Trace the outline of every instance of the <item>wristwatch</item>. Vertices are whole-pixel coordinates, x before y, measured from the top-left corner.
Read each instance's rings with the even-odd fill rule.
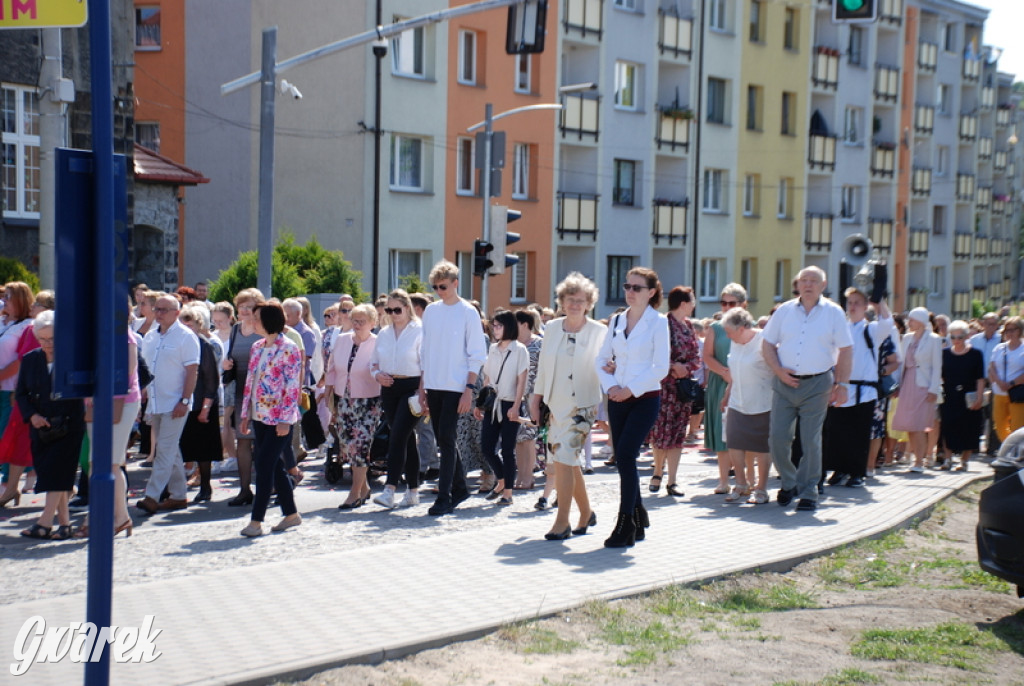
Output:
[[[180,404],[185,406],[189,405],[189,399],[187,398],[181,398],[179,402],[180,402]]]
[[[465,386],[466,389],[471,391],[475,390],[475,385],[473,384],[467,383]]]

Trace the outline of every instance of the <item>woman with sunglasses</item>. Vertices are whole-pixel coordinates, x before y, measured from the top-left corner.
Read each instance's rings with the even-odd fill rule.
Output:
[[[983,421],[982,410],[985,386],[984,360],[981,351],[973,348],[968,341],[969,333],[968,323],[957,319],[949,325],[947,331],[952,346],[943,351],[942,373],[943,379],[943,402],[940,406],[940,437],[939,446],[944,458],[940,469],[948,470],[952,468],[954,453],[960,453],[960,464],[957,471],[967,471],[969,459],[979,448]],[[968,394],[973,394],[971,402],[967,402]]]
[[[614,456],[620,479],[620,504],[616,525],[611,535],[604,543],[605,547],[628,547],[645,538],[644,530],[650,523],[641,501],[640,486],[636,463],[642,444],[653,426],[659,412],[661,382],[670,369],[670,337],[667,318],[656,311],[661,302],[662,288],[656,272],[648,268],[637,267],[628,271],[624,286],[628,309],[612,318],[595,365],[608,401],[608,412]]]
[[[422,370],[420,355],[422,339],[422,324],[414,311],[408,294],[403,289],[395,289],[389,294],[383,311],[391,322],[379,332],[370,360],[371,375],[381,386],[380,396],[382,409],[389,427],[389,437],[386,484],[383,492],[374,498],[374,502],[389,509],[395,506],[395,492],[404,473],[407,490],[398,506],[407,507],[419,504],[419,456],[413,432],[423,408],[414,415],[410,401],[417,396]]]
[[[1003,341],[994,349],[988,370],[988,377],[992,383],[992,421],[1000,441],[1005,441],[1009,434],[1024,426],[1024,403],[1011,402],[1009,396],[1010,389],[1024,383],[1024,346],[1022,346],[1022,333],[1024,322],[1021,317],[1010,317],[1003,325]]]

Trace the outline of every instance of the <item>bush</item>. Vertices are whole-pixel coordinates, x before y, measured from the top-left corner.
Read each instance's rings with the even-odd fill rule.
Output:
[[[0,285],[15,281],[20,281],[26,283],[32,289],[33,293],[38,292],[41,288],[38,276],[29,270],[30,269],[17,259],[5,257],[0,257]]]

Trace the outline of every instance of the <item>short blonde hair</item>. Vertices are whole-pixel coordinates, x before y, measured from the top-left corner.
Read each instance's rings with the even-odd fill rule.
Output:
[[[556,298],[561,306],[564,308],[563,298],[578,293],[585,295],[588,300],[588,310],[592,308],[599,299],[599,290],[595,283],[578,271],[572,271],[556,286]]]
[[[459,271],[457,266],[451,262],[446,260],[440,260],[431,270],[428,279],[431,285],[436,283],[441,280],[445,279],[458,280],[459,276]]]
[[[378,316],[376,308],[372,305],[364,303],[355,306],[350,313],[350,318],[354,319],[359,314],[365,315],[369,323],[373,326],[375,326],[378,320]]]

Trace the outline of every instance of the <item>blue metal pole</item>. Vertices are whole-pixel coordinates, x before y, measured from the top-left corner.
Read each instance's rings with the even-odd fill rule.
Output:
[[[112,64],[110,0],[90,0],[88,7],[92,109],[93,174],[95,198],[95,265],[96,320],[94,331],[77,333],[83,336],[94,335],[96,344],[92,450],[93,460],[90,482],[90,533],[88,557],[87,620],[99,628],[110,626],[112,601],[113,513],[113,477],[111,472],[113,409],[114,350],[113,336],[127,333],[114,331],[114,306],[127,307],[127,303],[114,304],[114,193]],[[98,661],[85,663],[85,686],[106,686],[110,678],[109,649],[104,649]]]

